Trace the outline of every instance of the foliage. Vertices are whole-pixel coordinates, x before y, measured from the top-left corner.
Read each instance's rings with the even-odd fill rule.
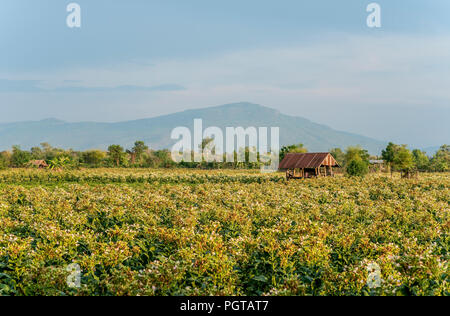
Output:
[[[349,161],[346,168],[346,171],[349,176],[357,176],[362,177],[368,174],[369,170],[367,162],[363,161],[360,157],[356,157]]]
[[[223,155],[223,161],[207,162],[203,159],[199,162],[186,162],[176,163],[172,160],[170,150],[152,150],[142,141],[136,141],[131,149],[124,150],[121,145],[110,145],[107,152],[100,150],[76,151],[56,148],[47,143],[43,143],[38,147],[32,147],[30,151],[23,150],[17,146],[13,147],[12,152],[0,152],[0,170],[11,167],[18,168],[27,166],[31,160],[43,160],[51,165],[51,161],[57,161],[63,157],[70,159],[70,167],[77,168],[85,167],[94,168],[112,167],[123,168],[167,168],[216,169],[260,169],[264,164],[261,160],[260,154],[256,152],[257,162],[251,162],[250,158],[256,151],[252,148],[241,148],[238,152],[234,152],[234,162],[227,162],[226,154]],[[409,165],[407,169],[411,170],[415,169],[420,171],[443,172],[450,170],[450,146],[444,144],[430,160],[425,153],[417,149],[412,152],[413,166]],[[348,147],[345,153],[339,148],[335,148],[330,151],[341,167],[347,167],[351,161],[361,159],[368,164],[370,156],[368,152],[360,147]],[[383,152],[383,158],[389,165],[391,172],[395,170],[403,171],[400,161],[405,158],[409,161],[410,155],[405,152],[406,145],[398,145],[390,143]],[[282,147],[280,154],[281,161],[287,153],[304,153],[308,150],[301,144]],[[201,147],[212,154],[216,154],[213,139],[207,138],[202,141]],[[237,162],[237,155],[244,152],[245,162]],[[397,163],[394,167],[395,158]]]
[[[106,159],[106,155],[103,151],[97,150],[89,150],[91,151],[86,151],[82,153],[81,158],[82,163],[93,166],[100,166],[105,159]]]
[[[414,161],[414,157],[410,150],[406,149],[406,145],[405,145],[398,147],[398,148],[395,153],[393,162],[392,163],[394,170],[405,172],[408,172],[414,169],[415,165]]]
[[[13,170],[0,172],[0,295],[298,295],[449,295],[448,272],[450,183],[448,174],[429,174],[413,180],[392,179],[373,175],[362,179],[339,177],[290,182],[285,182],[283,174],[266,175],[247,171],[207,171],[124,169],[69,170],[58,173],[34,170]],[[82,270],[81,288],[69,288],[66,281],[69,273],[65,268],[72,263],[79,264]],[[377,288],[369,286],[369,268],[375,264],[379,267],[381,282]]]
[[[109,157],[113,160],[116,166],[117,167],[118,167],[123,163],[124,153],[123,147],[119,145],[110,145],[108,148],[108,153]]]
[[[347,165],[352,161],[357,160],[361,160],[368,165],[369,163],[370,155],[367,150],[363,149],[359,146],[353,147],[352,146],[347,148],[345,155],[345,160]]]
[[[382,157],[384,161],[390,164],[393,163],[393,162],[395,158],[395,154],[398,149],[399,146],[391,142],[390,142],[384,151],[383,149],[382,152]]]
[[[399,146],[391,142],[390,142],[384,151],[383,149],[382,152],[382,158],[389,166],[392,174],[393,171],[393,166],[396,152],[398,151],[399,147]]]
[[[290,153],[307,153],[308,151],[304,146],[303,144],[294,144],[296,145],[284,146],[282,147],[280,151],[280,161],[282,161],[287,154]]]
[[[60,157],[56,157],[49,162],[49,168],[52,170],[61,170],[67,168],[70,164],[70,159],[71,158],[62,156]]]
[[[341,148],[335,148],[330,151],[330,154],[333,156],[340,166],[344,166],[345,164],[345,158],[346,160],[345,154],[342,150]]]
[[[127,150],[127,152],[130,156],[130,161],[131,165],[134,165],[141,160],[142,156],[144,153],[144,152],[148,150],[148,148],[143,141],[136,141],[132,150]]]
[[[420,150],[416,149],[412,151],[414,162],[414,163],[418,170],[422,171],[426,171],[429,169],[430,165],[430,161],[428,157],[425,152],[424,152]]]
[[[370,156],[368,152],[360,147],[348,147],[345,154],[345,165],[346,171],[349,176],[354,176],[363,177],[369,173],[369,162]]]
[[[19,146],[14,146],[11,158],[11,165],[14,167],[24,167],[31,159],[31,155],[29,152],[21,150]]]
[[[11,163],[11,155],[10,153],[5,151],[6,152],[0,152],[0,170],[3,170],[7,168]]]
[[[450,146],[448,145],[443,145],[436,153],[431,162],[431,167],[432,171],[445,172],[450,170]]]

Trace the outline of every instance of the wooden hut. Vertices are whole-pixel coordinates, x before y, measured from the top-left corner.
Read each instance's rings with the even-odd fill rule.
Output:
[[[374,172],[372,173],[378,172],[380,173],[386,171],[386,165],[384,160],[370,160],[369,162],[370,172]]]
[[[40,168],[38,169],[43,169],[48,167],[48,164],[43,160],[32,160],[34,161],[30,161],[29,164],[31,167]]]
[[[295,153],[287,154],[280,164],[280,170],[286,170],[286,175],[287,179],[299,179],[316,177],[325,176],[334,176],[333,167],[340,167],[338,163],[330,153],[307,153],[301,154]]]

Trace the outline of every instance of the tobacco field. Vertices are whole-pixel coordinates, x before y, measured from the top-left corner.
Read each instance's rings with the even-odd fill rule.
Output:
[[[371,175],[363,179],[340,176],[287,182],[281,173],[267,175],[249,171],[214,171],[119,169],[88,170],[56,172],[34,170],[0,171],[0,295],[174,295],[409,295],[449,295],[450,174],[421,174],[418,179],[402,179],[385,175]],[[80,285],[71,287],[67,281],[74,263],[80,267]]]

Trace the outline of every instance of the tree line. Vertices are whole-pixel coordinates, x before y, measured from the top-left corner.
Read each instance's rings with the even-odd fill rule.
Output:
[[[43,160],[51,169],[117,167],[124,168],[128,167],[139,168],[178,168],[225,169],[259,169],[263,163],[257,162],[250,162],[249,156],[253,149],[245,148],[246,162],[185,162],[175,163],[172,159],[170,150],[152,150],[142,141],[136,141],[131,149],[125,149],[119,145],[110,145],[106,151],[98,150],[76,151],[71,149],[67,150],[54,147],[47,143],[43,143],[37,147],[33,147],[29,150],[23,150],[18,146],[13,146],[12,150],[0,152],[0,169],[11,168],[22,168],[30,166],[30,161]],[[360,147],[349,147],[345,151],[340,148],[334,148],[330,152],[348,175],[362,176],[370,172],[371,160],[382,160],[391,173],[395,171],[403,173],[407,175],[415,171],[426,172],[445,172],[450,170],[450,145],[444,145],[431,157],[421,150],[409,150],[406,145],[400,145],[389,143],[379,156],[371,156],[368,151]],[[309,150],[302,144],[281,147],[280,153],[280,162],[287,153],[305,153]],[[202,143],[202,149],[211,145],[211,139],[205,139]]]
[[[362,176],[369,173],[371,165],[378,165],[378,161],[383,161],[385,166],[391,174],[394,172],[401,172],[406,178],[417,172],[445,172],[450,170],[450,145],[442,145],[439,150],[430,158],[425,152],[418,149],[410,150],[407,145],[398,145],[391,142],[382,151],[381,156],[373,156],[369,155],[368,151],[358,147],[349,147],[345,152],[338,148],[331,150],[331,153],[338,162],[345,170],[349,175]],[[371,160],[376,162],[371,164]],[[380,169],[382,166],[378,166]]]
[[[116,144],[110,145],[106,151],[100,150],[94,150],[78,151],[70,149],[68,150],[54,147],[47,143],[41,143],[40,146],[33,147],[29,150],[24,150],[17,146],[13,146],[11,150],[0,152],[0,169],[13,168],[23,168],[36,166],[31,162],[38,161],[45,161],[48,168],[56,170],[78,168],[188,168],[215,169],[225,168],[234,169],[254,169],[258,168],[263,164],[256,162],[250,162],[250,149],[245,147],[245,152],[246,162],[183,162],[177,163],[173,161],[170,150],[152,150],[142,141],[136,141],[131,149],[126,149],[121,146]],[[207,146],[210,140],[206,139],[201,145],[203,148]]]

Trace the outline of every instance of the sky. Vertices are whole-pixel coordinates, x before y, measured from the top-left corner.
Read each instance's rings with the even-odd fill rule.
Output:
[[[286,114],[304,117],[337,129],[422,148],[450,143],[450,18],[450,2],[446,0],[378,0],[381,10],[381,28],[368,28],[366,6],[374,1],[354,0],[276,0],[144,0],[76,0],[2,0],[0,6],[0,122],[10,122],[54,118],[70,121],[88,121],[111,122],[153,117],[185,110],[239,102],[251,102],[274,108]],[[81,28],[68,28],[66,6],[73,1],[81,6]]]

